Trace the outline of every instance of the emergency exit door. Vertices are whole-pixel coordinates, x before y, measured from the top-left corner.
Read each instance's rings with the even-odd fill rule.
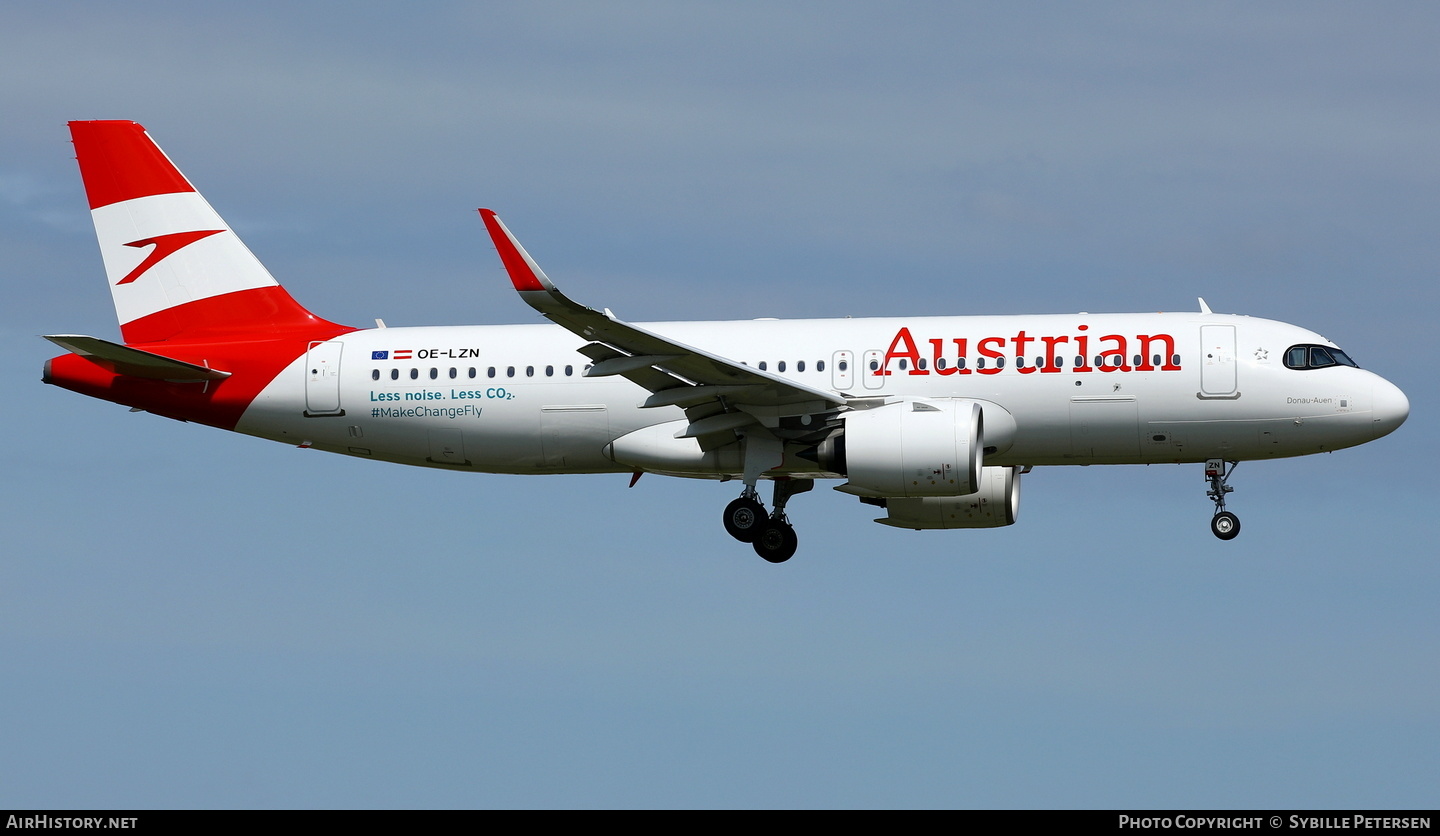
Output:
[[[305,413],[306,417],[344,415],[340,402],[339,377],[343,343],[338,341],[311,342],[306,357],[306,383],[305,390],[306,404]]]
[[[1235,325],[1207,325],[1201,327],[1201,397],[1233,398],[1238,396]]]

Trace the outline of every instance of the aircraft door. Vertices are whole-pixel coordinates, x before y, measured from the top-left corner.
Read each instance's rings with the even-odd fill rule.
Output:
[[[309,417],[316,416],[336,416],[345,414],[340,405],[339,374],[343,343],[339,341],[317,341],[310,343],[306,358],[305,415]]]
[[[847,391],[854,386],[854,360],[852,352],[842,350],[834,352],[832,359],[832,384],[834,389],[841,391]]]
[[[885,353],[877,349],[864,351],[861,367],[858,371],[862,378],[865,389],[881,389],[884,385],[886,377],[879,374]]]
[[[1238,398],[1235,325],[1205,325],[1200,328],[1201,346],[1201,396],[1211,398]]]

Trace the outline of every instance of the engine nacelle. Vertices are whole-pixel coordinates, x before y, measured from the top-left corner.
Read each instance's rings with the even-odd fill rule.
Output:
[[[982,455],[983,411],[979,402],[961,399],[903,401],[865,410],[846,412],[843,433],[827,449],[822,445],[822,464],[828,459],[830,468],[847,476],[849,481],[841,490],[861,496],[880,497],[952,497],[972,494],[979,488]]]
[[[1020,469],[1013,467],[984,467],[981,471],[979,490],[969,495],[957,497],[892,498],[885,500],[887,516],[874,521],[890,526],[912,529],[942,529],[1002,527],[1015,523],[1018,513],[1020,481]]]

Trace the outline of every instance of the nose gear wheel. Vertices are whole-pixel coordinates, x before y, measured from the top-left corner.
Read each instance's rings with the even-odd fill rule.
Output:
[[[1234,538],[1238,535],[1240,528],[1240,523],[1237,516],[1227,511],[1218,512],[1212,519],[1211,524],[1212,531],[1216,537],[1222,540],[1229,540]]]

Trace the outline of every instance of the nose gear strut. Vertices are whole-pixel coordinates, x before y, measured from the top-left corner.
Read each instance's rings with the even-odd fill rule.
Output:
[[[1239,462],[1227,462],[1221,459],[1209,459],[1205,466],[1205,476],[1210,485],[1207,495],[1215,504],[1215,513],[1211,521],[1211,531],[1220,540],[1230,540],[1236,537],[1241,529],[1238,517],[1225,509],[1225,495],[1235,490],[1226,483]]]

